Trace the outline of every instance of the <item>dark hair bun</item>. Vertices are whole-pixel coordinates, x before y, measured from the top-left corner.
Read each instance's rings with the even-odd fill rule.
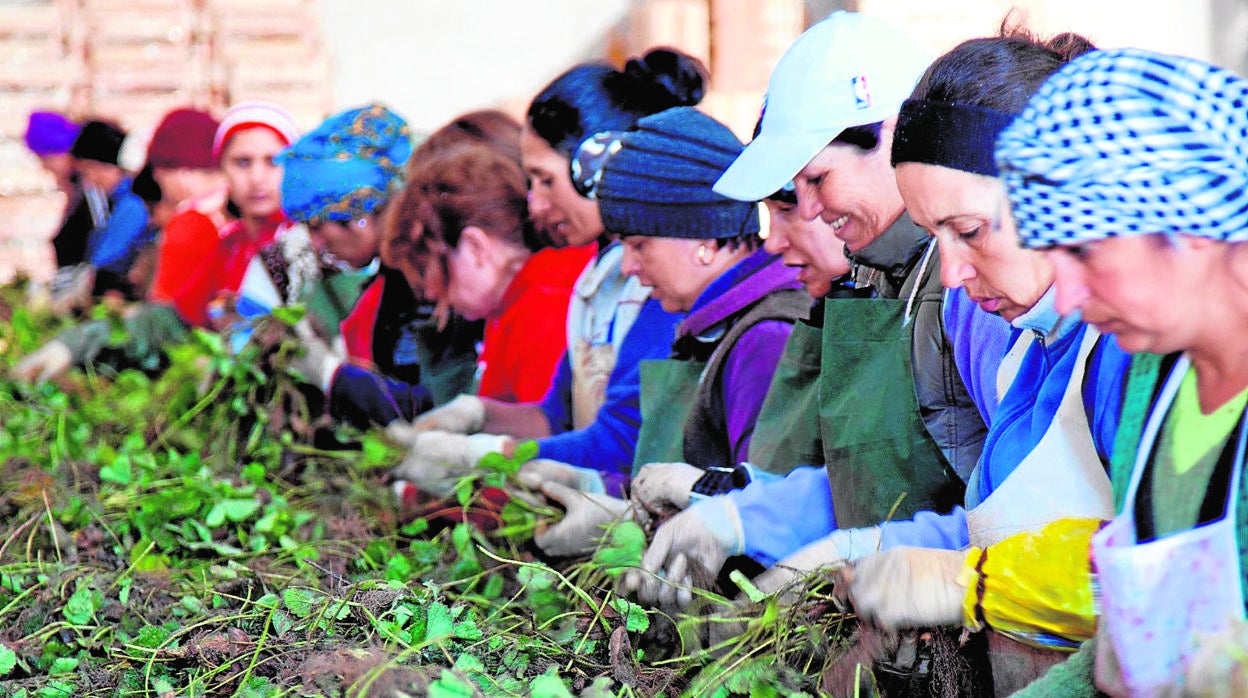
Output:
[[[677,50],[668,48],[654,48],[641,57],[628,60],[623,71],[635,99],[645,104],[646,110],[654,113],[679,106],[693,106],[699,103],[704,96],[707,79],[706,67],[697,59]]]
[[[1088,52],[1096,49],[1095,45],[1084,36],[1071,32],[1064,32],[1053,37],[1045,43],[1048,48],[1061,56],[1064,60],[1068,62]]]

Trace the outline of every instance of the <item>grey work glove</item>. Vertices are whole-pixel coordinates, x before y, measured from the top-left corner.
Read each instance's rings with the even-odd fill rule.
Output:
[[[674,462],[670,463],[650,463],[643,466],[632,480],[631,489],[631,497],[634,503],[639,509],[661,516],[670,515],[687,508],[690,504],[693,486],[706,474],[703,469],[685,463]]]
[[[65,267],[58,270],[51,284],[51,309],[54,314],[65,315],[79,308],[86,308],[91,304],[96,272],[93,266],[85,263],[71,267]]]
[[[482,399],[476,396],[464,394],[456,397],[446,404],[423,414],[413,421],[412,426],[419,431],[439,431],[463,434],[475,434],[484,428],[486,417],[486,407]]]
[[[554,481],[541,485],[541,491],[550,499],[562,505],[566,512],[562,520],[536,533],[535,542],[545,555],[561,557],[583,555],[593,551],[603,535],[605,525],[631,518],[631,505],[629,501],[600,494],[585,492]]]
[[[409,449],[407,456],[392,472],[395,478],[409,481],[422,489],[438,496],[446,496],[452,493],[458,479],[473,472],[480,459],[491,452],[505,453],[515,444],[510,436],[483,434],[466,435],[435,431],[414,431],[411,425],[396,421],[386,428],[386,435],[392,441]]]
[[[692,590],[696,565],[712,575],[717,573],[729,556],[742,553],[744,546],[744,533],[737,509],[730,499],[720,496],[697,502],[660,526],[643,556],[641,569],[627,571],[622,589],[627,593],[634,591],[642,602],[673,610],[683,609],[692,602]]]
[[[967,552],[915,547],[897,547],[861,559],[841,572],[842,579],[848,583],[849,594],[858,616],[887,630],[963,624],[963,601],[969,581],[960,578]]]
[[[576,490],[588,493],[599,494],[605,493],[605,484],[599,471],[579,467],[549,459],[533,459],[522,466],[516,475],[521,483],[535,490],[541,489],[545,483],[558,483]]]
[[[31,383],[51,380],[64,374],[71,366],[73,362],[73,357],[70,348],[63,342],[57,339],[53,339],[35,351],[27,355],[11,369],[10,375],[13,380]]]
[[[821,568],[838,569],[847,563],[877,552],[880,543],[881,529],[877,527],[838,530],[801,548],[765,571],[753,580],[754,585],[764,593],[773,594],[790,587],[796,582]]]

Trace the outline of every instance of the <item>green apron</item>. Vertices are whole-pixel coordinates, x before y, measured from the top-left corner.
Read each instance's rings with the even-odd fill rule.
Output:
[[[826,303],[820,378],[818,419],[838,526],[842,528],[872,526],[886,520],[900,498],[891,519],[905,519],[922,510],[946,511],[963,500],[964,486],[924,427],[919,411],[911,363],[912,327],[903,323],[906,301],[893,299],[840,299]]]
[[[477,354],[475,350],[475,338],[480,336],[479,332],[473,334],[471,323],[453,315],[444,328],[439,328],[437,319],[431,319],[419,325],[415,331],[415,349],[420,369],[420,383],[429,391],[435,406],[441,406],[460,394],[475,393],[474,383],[477,366]]]
[[[818,389],[821,367],[822,329],[799,321],[792,330],[759,413],[749,446],[749,462],[764,471],[784,475],[800,465],[815,465],[823,463],[824,457],[820,440],[818,412]]]
[[[700,377],[707,364],[703,361],[666,359],[641,361],[640,366],[641,379],[640,402],[642,418],[631,474],[636,475],[642,465],[653,462],[684,462],[683,432],[687,419],[697,400]]]

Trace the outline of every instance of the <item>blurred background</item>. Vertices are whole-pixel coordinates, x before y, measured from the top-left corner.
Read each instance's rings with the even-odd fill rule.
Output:
[[[285,105],[307,129],[336,109],[380,100],[406,117],[416,133],[430,131],[457,114],[481,107],[500,107],[521,117],[532,94],[573,63],[600,58],[617,64],[656,45],[675,46],[702,59],[711,72],[711,90],[702,107],[747,138],[759,112],[767,78],[777,59],[802,30],[838,8],[866,12],[894,21],[939,54],[966,38],[994,34],[1009,11],[1040,35],[1076,30],[1103,47],[1130,45],[1197,57],[1248,75],[1248,0],[460,0],[0,0],[0,283],[19,273],[42,280],[53,271],[49,243],[62,208],[52,181],[21,141],[28,113],[39,108],[61,111],[76,119],[108,118],[134,133],[140,161],[143,139],[170,108],[190,104],[222,112],[230,103],[263,97]]]

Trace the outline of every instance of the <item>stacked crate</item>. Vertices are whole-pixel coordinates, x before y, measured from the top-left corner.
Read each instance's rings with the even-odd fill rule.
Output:
[[[77,14],[85,39],[84,44],[89,76],[88,112],[94,117],[113,120],[129,131],[150,131],[166,111],[182,106],[214,107],[208,76],[210,55],[198,24],[199,12],[191,0],[79,0],[82,6]]]
[[[210,23],[217,68],[230,103],[258,99],[271,100],[289,109],[301,127],[310,128],[319,123],[332,108],[332,96],[328,87],[331,79],[330,59],[320,37],[315,5],[308,0],[203,0],[205,21]]]
[[[302,127],[311,128],[332,109],[330,61],[319,34],[317,0],[0,0],[0,284],[10,280],[17,269],[35,278],[46,278],[53,269],[49,238],[56,230],[65,200],[21,140],[30,111],[54,110],[79,120],[98,118],[115,121],[141,141],[148,137],[163,115],[175,107],[193,106],[221,114],[230,103],[251,99],[268,99],[288,107]]]
[[[59,221],[65,198],[56,192],[54,179],[42,169],[37,158],[26,149],[22,139],[29,113],[38,110],[72,111],[82,106],[84,75],[81,53],[63,5],[46,3],[0,4],[0,282],[8,282],[19,268],[32,276],[46,277],[51,271],[52,264],[47,241]]]

